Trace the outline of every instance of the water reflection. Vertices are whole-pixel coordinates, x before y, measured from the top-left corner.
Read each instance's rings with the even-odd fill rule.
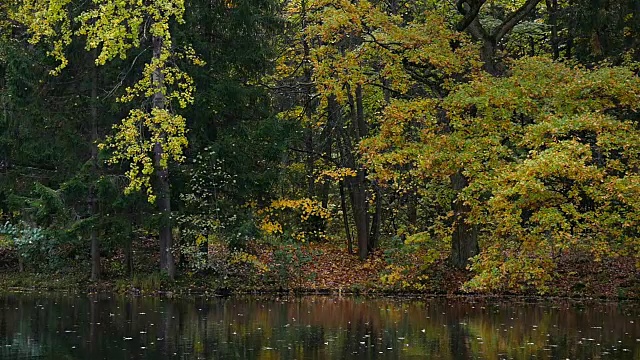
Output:
[[[533,358],[554,359],[640,359],[640,312],[635,304],[600,303],[584,304],[572,301],[545,303],[506,301],[426,299],[415,300],[310,297],[300,298],[248,298],[171,300],[148,297],[136,298],[101,296],[95,297],[59,295],[13,294],[0,297],[0,359],[7,359],[334,359],[404,359],[417,358],[452,359],[529,359]]]

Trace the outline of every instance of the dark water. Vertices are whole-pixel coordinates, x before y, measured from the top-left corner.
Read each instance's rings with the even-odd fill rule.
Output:
[[[633,303],[584,303],[572,301],[532,303],[519,300],[504,301],[427,299],[415,300],[309,297],[303,298],[246,298],[176,300],[103,296],[96,297],[59,295],[14,294],[0,296],[0,359],[7,359],[279,359],[466,359],[471,358],[494,359],[640,359],[640,307]]]

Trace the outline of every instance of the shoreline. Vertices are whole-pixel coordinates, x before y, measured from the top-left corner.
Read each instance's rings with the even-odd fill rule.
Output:
[[[302,288],[282,289],[265,287],[244,289],[234,291],[224,288],[209,288],[193,287],[193,282],[186,282],[180,278],[173,282],[155,289],[143,289],[139,287],[135,287],[133,279],[116,279],[94,282],[74,275],[25,273],[17,274],[0,273],[0,293],[4,294],[13,293],[38,293],[81,294],[93,295],[102,294],[115,294],[136,297],[157,297],[183,299],[188,298],[213,297],[253,296],[278,297],[293,297],[316,296],[339,297],[394,298],[409,299],[440,298],[464,300],[517,301],[532,302],[553,301],[636,302],[640,302],[640,296],[608,296],[604,294],[591,293],[579,294],[539,294],[495,293],[438,292],[400,291],[391,289],[365,288],[356,290],[340,288]],[[36,285],[15,285],[27,281]],[[129,284],[126,288],[122,289],[122,284]]]

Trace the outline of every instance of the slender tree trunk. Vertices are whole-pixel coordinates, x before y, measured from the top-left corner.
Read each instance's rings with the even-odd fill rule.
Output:
[[[305,166],[306,168],[307,192],[307,197],[312,198],[315,196],[315,163],[314,140],[313,131],[310,122],[313,114],[311,81],[312,79],[312,70],[310,66],[310,48],[306,39],[303,39],[303,74],[305,85],[304,84],[305,108],[305,119],[308,124],[304,130],[304,142],[306,154]],[[307,6],[307,0],[302,0],[301,5],[301,31],[305,31],[307,24],[306,18]]]
[[[349,254],[353,254],[353,244],[350,226],[347,213],[347,209],[346,198],[344,188],[344,181],[340,181],[339,188],[340,192],[341,204],[341,208],[343,215],[343,220],[345,232],[347,239],[348,250]]]
[[[366,191],[364,184],[365,182],[365,175],[363,170],[359,170],[355,178],[351,182],[350,191],[356,231],[356,235],[358,244],[358,252],[360,259],[364,260],[368,256],[369,248],[369,224],[368,205]]]
[[[175,265],[172,251],[173,241],[171,227],[171,214],[170,191],[169,172],[167,166],[162,166],[162,159],[164,155],[164,151],[160,143],[156,143],[153,150],[157,181],[157,201],[161,219],[159,229],[160,253],[160,269],[168,274],[172,280],[175,276]],[[153,109],[165,109],[166,103],[166,99],[162,90],[164,87],[164,78],[160,68],[154,70],[152,77],[153,84],[157,90],[153,97]],[[163,37],[153,37],[153,58],[160,58],[163,46]]]
[[[305,140],[304,142],[305,146],[306,158],[305,162],[307,186],[307,198],[313,198],[315,194],[315,161],[314,150],[313,133],[312,128],[308,127],[304,130],[305,134]]]
[[[350,197],[358,247],[358,252],[361,259],[365,259],[368,255],[369,232],[367,199],[365,185],[365,174],[363,169],[358,169],[356,165],[354,153],[352,153],[353,149],[350,137],[341,131],[344,149],[343,156],[348,167],[352,169],[357,169],[356,176],[348,180],[348,188]]]
[[[367,195],[365,185],[365,173],[363,169],[358,169],[355,177],[348,180],[348,187],[350,196],[357,241],[358,247],[358,253],[361,259],[365,259],[368,255],[369,239],[369,221]],[[348,166],[353,169],[357,169],[354,156],[352,152],[353,147],[348,136],[344,136],[344,140],[346,148],[346,154]]]
[[[375,212],[372,218],[371,228],[370,230],[368,248],[369,252],[372,252],[377,246],[379,241],[380,235],[381,224],[382,208],[382,193],[377,185],[374,184],[375,190]]]
[[[133,244],[134,238],[133,236],[135,227],[142,223],[143,212],[134,207],[134,212],[130,212],[128,215],[133,219],[135,219],[135,223],[131,224],[132,228],[129,234],[125,240],[124,249],[124,263],[125,271],[127,276],[132,277],[134,273],[134,265]]]
[[[465,269],[469,262],[469,258],[479,254],[478,233],[477,227],[466,222],[470,209],[468,205],[465,205],[463,201],[459,199],[455,199],[452,204],[452,208],[454,212],[454,218],[451,251],[451,262],[454,267],[461,269]],[[461,172],[459,172],[451,176],[451,180],[453,189],[459,192],[468,185],[468,181]]]
[[[345,135],[345,144],[347,148],[346,155],[347,153],[349,167],[353,169],[357,169],[357,175],[349,182],[349,186],[355,223],[359,257],[363,260],[368,256],[370,245],[370,233],[368,207],[368,200],[366,184],[366,172],[357,164],[354,152],[354,145],[349,137]],[[355,98],[349,93],[350,110],[352,114],[352,132],[354,135],[355,143],[359,143],[361,139],[368,134],[368,127],[364,118],[364,111],[362,86],[358,84],[355,89]]]
[[[97,178],[98,166],[97,156],[98,152],[97,146],[98,136],[98,120],[97,103],[98,99],[97,90],[97,84],[98,80],[97,73],[97,66],[93,64],[91,72],[91,99],[90,103],[91,111],[91,154],[92,172],[94,176],[93,183],[90,188],[89,197],[89,213],[92,218],[97,215],[97,196],[95,186],[95,178]],[[99,280],[101,271],[100,266],[100,254],[99,241],[96,230],[95,221],[91,226],[90,234],[91,250],[91,280],[95,281]],[[92,51],[92,59],[97,58],[97,52],[94,48]]]
[[[493,75],[501,75],[505,71],[503,61],[496,56],[498,46],[505,36],[511,32],[515,26],[533,11],[541,0],[525,0],[523,4],[506,17],[503,22],[489,31],[483,27],[479,20],[480,9],[486,4],[485,0],[459,0],[455,2],[459,12],[464,18],[458,23],[457,28],[461,31],[466,30],[477,40],[482,41],[481,55],[481,59],[484,63],[483,68],[489,73]]]
[[[364,115],[363,94],[362,85],[358,84],[355,91],[356,95],[356,107],[357,129],[358,129],[357,136],[357,142],[358,142],[368,135],[368,126],[365,120]]]
[[[162,169],[158,165],[157,174],[157,191],[158,195],[157,200],[161,218],[159,229],[160,243],[160,256],[161,270],[166,271],[170,278],[174,279],[175,273],[175,266],[172,251],[173,241],[171,229],[171,213],[169,177],[167,169]],[[157,165],[159,164],[163,153],[162,148],[160,144],[156,144],[154,148],[154,158]]]
[[[546,0],[546,4],[547,10],[549,14],[549,24],[551,27],[551,43],[553,55],[553,59],[556,60],[560,57],[558,32],[557,21],[558,0]]]
[[[329,181],[325,181],[322,185],[320,189],[320,195],[321,203],[322,207],[326,209],[328,208],[330,188],[331,183]],[[326,141],[323,152],[326,156],[330,156],[332,149],[333,145],[331,136],[327,136]]]
[[[368,254],[369,232],[367,200],[365,185],[365,175],[364,170],[359,169],[356,176],[347,181],[356,233],[360,259],[365,259]],[[349,136],[339,129],[342,140],[342,145],[341,154],[347,166],[352,169],[357,169],[354,155],[352,152],[353,148]]]

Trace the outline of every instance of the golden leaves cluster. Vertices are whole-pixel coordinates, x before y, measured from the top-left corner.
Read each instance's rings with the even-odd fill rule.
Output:
[[[167,110],[154,108],[149,112],[138,109],[131,110],[129,114],[121,123],[114,126],[117,131],[115,135],[107,137],[106,141],[99,146],[104,149],[108,146],[113,152],[109,162],[116,163],[123,161],[128,161],[130,166],[126,174],[130,181],[124,193],[129,193],[133,191],[145,190],[151,203],[156,202],[150,178],[156,169],[153,159],[150,154],[154,152],[154,147],[160,145],[163,149],[159,166],[166,169],[170,160],[180,162],[184,159],[183,150],[187,145],[186,130],[186,121],[182,116],[174,114]],[[149,135],[143,135],[140,129],[146,129]]]
[[[474,47],[463,34],[450,30],[444,18],[435,14],[427,13],[418,21],[407,23],[401,16],[391,15],[367,0],[355,2],[344,0],[318,0],[311,3],[309,13],[309,24],[303,34],[307,43],[312,44],[310,58],[313,65],[314,81],[320,94],[324,100],[331,96],[335,97],[338,103],[345,104],[349,91],[359,85],[385,85],[400,94],[407,94],[416,84],[416,80],[407,72],[406,63],[432,69],[432,74],[450,85],[450,77],[455,74],[464,74],[479,66],[478,58]],[[460,43],[459,47],[453,48],[450,43]]]
[[[170,29],[170,21],[183,22],[184,0],[156,0],[152,1],[130,0],[93,0],[93,6],[73,19],[68,10],[71,0],[25,0],[17,3],[16,10],[11,13],[13,19],[25,25],[31,35],[30,42],[37,43],[44,39],[54,45],[49,54],[60,62],[51,74],[58,74],[68,63],[64,51],[74,35],[86,37],[86,50],[100,49],[95,60],[96,65],[103,65],[116,58],[125,59],[132,48],[139,48],[144,38],[159,38],[162,44],[159,56],[155,56],[145,65],[139,80],[117,100],[124,102],[147,99],[160,92],[168,101],[164,108],[133,109],[121,123],[113,127],[118,132],[99,146],[104,149],[109,148],[114,152],[110,162],[128,161],[131,165],[127,175],[131,182],[125,191],[146,189],[151,202],[154,198],[150,178],[154,171],[152,155],[156,144],[163,150],[159,168],[166,168],[169,160],[179,161],[183,159],[183,150],[187,145],[185,119],[169,110],[173,102],[181,109],[193,103],[195,87],[192,77],[177,66],[178,61],[184,61],[201,66],[205,64],[188,45],[178,52],[173,45]],[[162,81],[154,82],[153,77],[157,71],[161,74]],[[76,29],[72,30],[72,23],[76,24]]]
[[[637,125],[640,100],[640,79],[627,67],[604,67],[590,70],[554,62],[545,58],[527,58],[513,62],[508,76],[499,78],[478,72],[471,81],[461,83],[442,98],[424,96],[392,101],[382,112],[377,133],[362,142],[360,151],[374,177],[382,183],[416,188],[423,196],[436,199],[452,175],[462,170],[470,185],[454,195],[472,210],[465,221],[481,226],[481,252],[474,260],[471,267],[476,275],[466,286],[473,290],[520,290],[534,288],[544,292],[560,256],[568,251],[581,251],[592,255],[595,260],[618,255],[639,255],[640,235],[637,231],[640,225],[640,131]]]
[[[625,254],[637,256],[639,235],[636,230],[640,224],[640,183],[637,170],[640,164],[640,131],[637,126],[637,113],[640,96],[640,80],[627,68],[604,68],[589,70],[557,63],[543,58],[529,58],[514,62],[510,77],[478,79],[460,89],[446,101],[458,148],[462,154],[457,165],[464,166],[471,185],[464,192],[464,199],[473,209],[471,221],[483,226],[483,251],[471,265],[477,276],[468,285],[474,289],[524,289],[532,287],[545,292],[559,256],[569,251],[580,251],[591,254],[594,260]]]
[[[71,19],[68,8],[72,0],[49,0],[45,1],[41,0],[15,0],[13,5],[18,5],[10,8],[9,15],[13,20],[25,25],[31,35],[29,42],[35,44],[43,40],[51,44],[51,49],[48,54],[59,61],[59,65],[50,71],[52,75],[58,75],[68,64],[68,60],[65,55],[65,49],[72,42],[73,31],[71,27]]]
[[[293,225],[295,221],[286,222],[281,220],[287,213],[292,213],[298,217],[297,221],[303,224],[314,218],[325,220],[330,219],[331,213],[328,209],[324,208],[319,201],[307,198],[300,199],[279,199],[275,200],[267,207],[258,211],[258,215],[262,217],[260,228],[265,234],[272,235],[282,235],[285,231],[283,224],[286,223],[288,227]],[[298,229],[290,229],[289,232],[293,239],[303,242],[309,237],[319,239],[326,238],[326,234],[322,231],[316,230],[312,230],[316,233],[311,233]]]

